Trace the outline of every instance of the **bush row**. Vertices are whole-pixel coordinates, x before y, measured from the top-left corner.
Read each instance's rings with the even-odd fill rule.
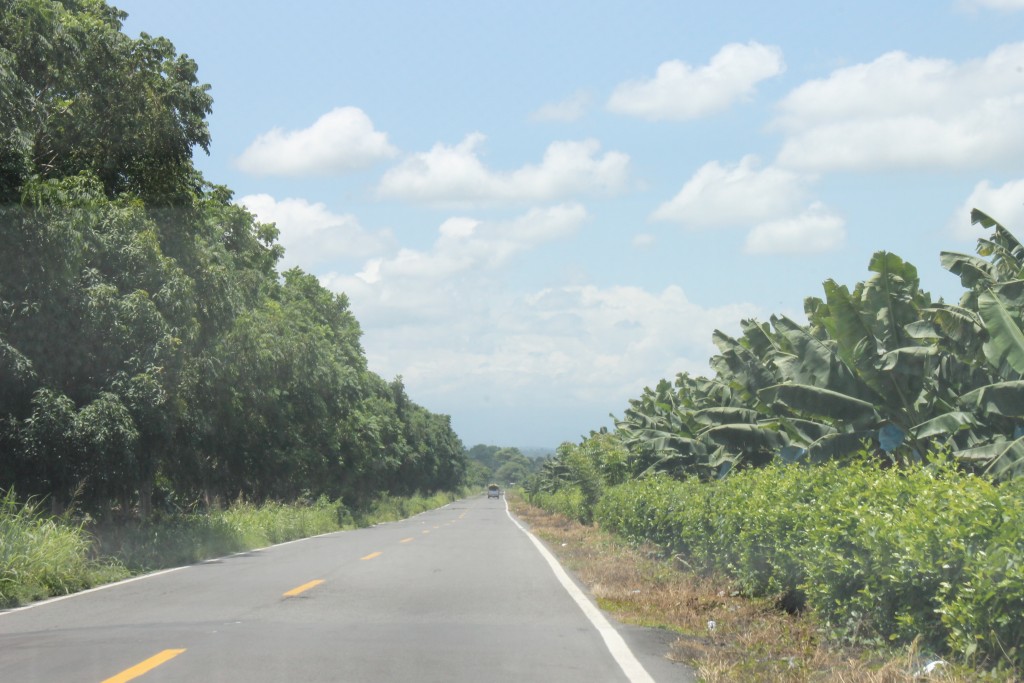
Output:
[[[908,644],[918,638],[929,648],[983,667],[1006,665],[1024,669],[1024,480],[999,485],[959,472],[947,462],[904,470],[883,470],[866,462],[805,467],[781,465],[739,472],[717,482],[679,481],[659,475],[608,488],[593,512],[596,523],[631,539],[655,542],[700,572],[717,572],[731,577],[746,595],[777,597],[788,609],[812,608],[837,636],[859,641],[872,640]]]

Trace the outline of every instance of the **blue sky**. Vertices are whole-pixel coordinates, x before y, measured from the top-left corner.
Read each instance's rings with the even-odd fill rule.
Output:
[[[941,250],[972,252],[980,231],[969,224],[969,208],[977,206],[1024,236],[1024,0],[805,2],[390,1],[272,3],[122,0],[127,32],[163,35],[196,60],[214,98],[211,155],[196,158],[207,179],[233,188],[237,201],[280,229],[286,267],[299,266],[351,300],[371,368],[386,378],[402,375],[413,401],[449,416],[466,445],[555,446],[610,424],[644,388],[681,371],[707,375],[713,329],[735,333],[742,318],[767,319],[773,312],[802,317],[802,302],[830,278],[851,286],[865,277],[872,252],[890,250],[918,266],[923,285],[937,297],[958,298],[959,282],[937,265]]]

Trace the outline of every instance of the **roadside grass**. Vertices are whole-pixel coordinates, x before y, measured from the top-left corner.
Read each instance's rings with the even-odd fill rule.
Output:
[[[701,680],[713,683],[761,681],[794,683],[828,681],[847,683],[896,683],[930,681],[966,682],[1018,680],[1013,678],[995,678],[950,664],[936,665],[929,674],[924,669],[934,658],[923,655],[913,647],[900,651],[845,647],[827,641],[812,613],[790,615],[770,601],[744,598],[728,580],[692,574],[681,561],[663,558],[655,546],[636,546],[605,531],[532,506],[512,492],[508,501],[514,513],[549,546],[563,564],[580,578],[601,606],[621,622],[670,630],[679,635],[667,657],[693,667]]]
[[[37,501],[21,503],[10,492],[0,495],[0,608],[11,607],[37,599],[79,591],[99,584],[126,578],[130,573],[120,563],[109,559],[90,559],[90,535],[85,532],[81,524],[75,524],[66,518],[53,518],[42,514]]]
[[[364,527],[380,523],[404,519],[445,505],[463,497],[469,496],[471,492],[469,488],[456,492],[440,492],[430,496],[416,495],[408,497],[398,497],[385,494],[377,499],[365,510],[351,512],[351,522],[360,527]]]
[[[259,506],[239,501],[226,509],[202,513],[164,515],[142,522],[94,525],[65,516],[56,518],[43,513],[38,502],[17,501],[13,492],[0,493],[0,609],[13,607],[44,598],[63,595],[151,571],[185,565],[307,537],[401,519],[448,504],[468,491],[406,497],[381,496],[362,510],[349,510],[340,502],[322,498],[311,502],[288,504],[271,502]]]

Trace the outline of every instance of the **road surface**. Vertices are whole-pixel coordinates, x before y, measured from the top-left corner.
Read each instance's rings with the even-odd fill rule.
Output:
[[[591,622],[528,534],[508,515],[505,501],[479,496],[404,521],[312,538],[160,573],[86,593],[0,613],[0,679],[6,683],[43,681],[108,683],[188,681],[265,682],[482,681],[693,681],[688,670],[661,659],[658,643],[635,628],[626,632],[631,648],[619,642],[619,632]]]

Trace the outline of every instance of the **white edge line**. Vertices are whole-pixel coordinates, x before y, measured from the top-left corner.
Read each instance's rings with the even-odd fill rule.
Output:
[[[511,513],[506,498],[505,503],[506,513],[511,520],[531,541],[549,565],[558,580],[599,633],[609,651],[631,683],[655,683],[651,676],[637,659],[616,629],[612,626],[600,611],[583,593],[562,567],[558,561],[540,540],[515,519]]]
[[[73,598],[111,588],[178,571],[186,568],[192,565],[187,565],[158,571],[151,573],[133,577],[119,581],[98,586],[89,589],[50,598],[34,602],[21,606],[0,611],[0,617],[10,614],[23,611]]]

